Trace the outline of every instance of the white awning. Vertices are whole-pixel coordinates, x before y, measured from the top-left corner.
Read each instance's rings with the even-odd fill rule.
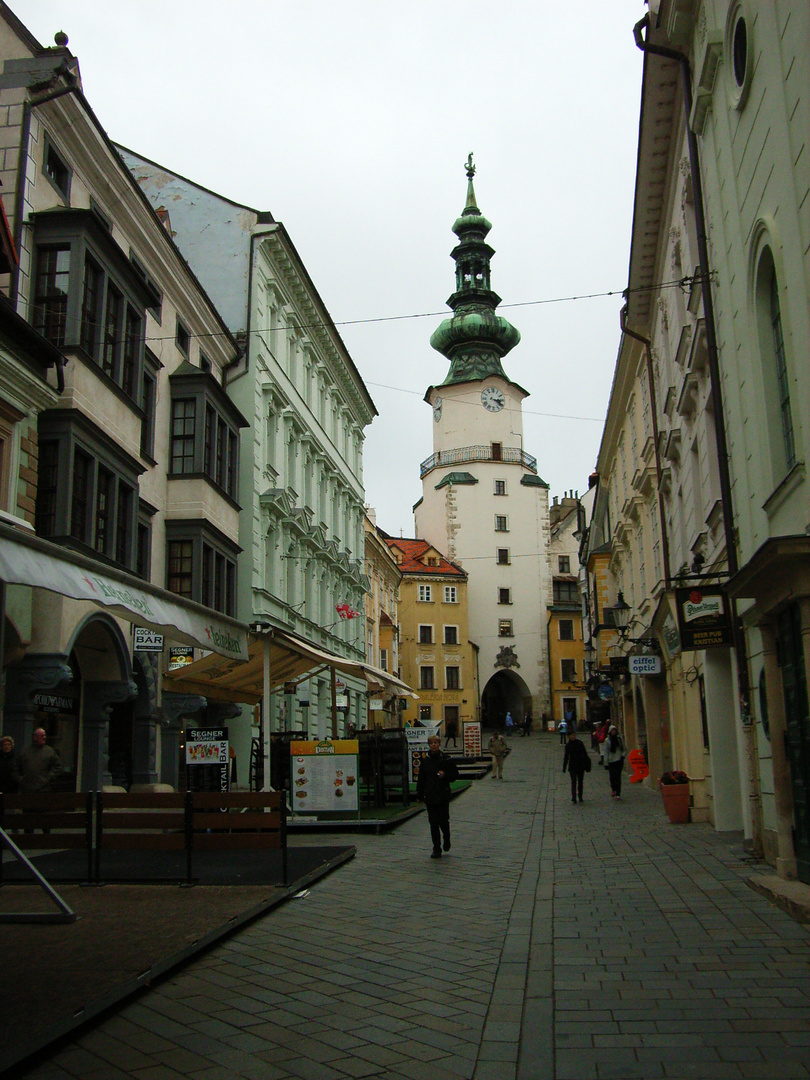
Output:
[[[90,601],[131,622],[163,634],[172,640],[215,652],[232,659],[246,661],[248,657],[248,641],[247,626],[118,570],[44,540],[0,521],[0,582],[42,588],[77,600]]]

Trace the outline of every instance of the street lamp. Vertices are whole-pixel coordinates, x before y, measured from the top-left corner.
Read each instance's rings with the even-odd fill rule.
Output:
[[[617,602],[611,609],[613,616],[614,625],[620,636],[620,642],[638,644],[657,652],[660,650],[657,638],[653,636],[639,637],[630,636],[627,632],[632,624],[631,620],[632,610],[624,599],[622,591],[620,589]]]

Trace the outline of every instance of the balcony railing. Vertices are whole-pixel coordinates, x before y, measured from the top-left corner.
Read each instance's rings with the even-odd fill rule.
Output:
[[[494,452],[491,445],[478,445],[443,451],[432,455],[420,464],[420,478],[422,478],[435,468],[478,461],[491,461],[511,463],[518,463],[535,473],[537,472],[537,462],[535,458],[518,448],[502,447]]]

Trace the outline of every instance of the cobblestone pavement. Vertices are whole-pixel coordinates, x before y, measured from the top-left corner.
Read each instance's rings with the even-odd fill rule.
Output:
[[[358,855],[350,864],[194,961],[23,1075],[45,1080],[135,1077],[146,1080],[249,1078],[253,1080],[338,1080],[345,1077],[385,1077],[394,1080],[592,1080],[634,1078],[810,1078],[810,933],[745,884],[751,869],[735,841],[719,836],[707,825],[673,826],[666,821],[658,794],[627,784],[620,803],[609,799],[607,773],[596,767],[586,779],[585,803],[572,806],[556,737],[515,738],[502,783],[485,777],[452,803],[453,848],[442,860],[431,860],[427,822],[422,814],[390,835],[357,837]]]

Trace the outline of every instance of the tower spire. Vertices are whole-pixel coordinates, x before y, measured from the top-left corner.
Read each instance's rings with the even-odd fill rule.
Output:
[[[470,152],[465,167],[468,184],[465,207],[452,228],[460,241],[451,254],[456,264],[456,290],[446,302],[455,314],[442,322],[430,339],[431,346],[450,360],[450,369],[443,385],[484,379],[491,374],[506,377],[500,360],[520,341],[520,334],[510,322],[495,312],[502,299],[490,288],[490,260],[495,251],[485,242],[492,225],[479,211],[473,184],[476,169]]]

